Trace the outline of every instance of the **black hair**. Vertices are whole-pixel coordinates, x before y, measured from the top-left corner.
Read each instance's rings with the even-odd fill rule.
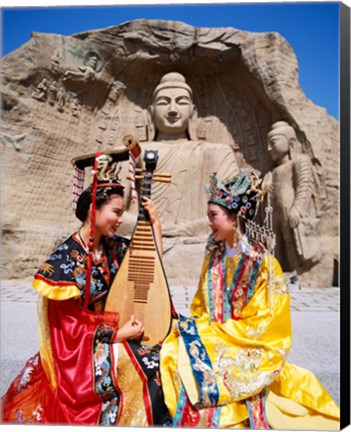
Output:
[[[217,205],[221,207],[225,212],[228,217],[237,216],[238,216],[238,210],[236,209],[230,209],[220,204],[215,202],[209,201],[208,204],[212,203]],[[245,234],[246,232],[246,226],[245,222],[241,217],[237,217],[237,219],[238,227],[241,233]]]
[[[96,197],[96,208],[99,209],[107,202],[110,200],[111,195],[117,194],[123,198],[124,196],[124,188],[121,186],[114,185],[112,186],[105,186],[97,188]],[[86,188],[79,197],[75,214],[80,221],[84,223],[87,219],[89,211],[90,205],[92,202],[92,188]]]

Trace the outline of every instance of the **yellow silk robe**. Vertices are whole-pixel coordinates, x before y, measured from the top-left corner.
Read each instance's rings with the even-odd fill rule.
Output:
[[[274,257],[247,244],[243,252],[231,258],[226,258],[223,250],[216,262],[209,252],[204,261],[200,283],[191,306],[191,318],[182,317],[174,323],[173,330],[164,342],[161,351],[161,378],[166,402],[175,426],[252,428],[256,429],[335,430],[339,429],[339,408],[314,375],[307,370],[286,362],[290,347],[292,334],[290,315],[290,298],[280,265]]]

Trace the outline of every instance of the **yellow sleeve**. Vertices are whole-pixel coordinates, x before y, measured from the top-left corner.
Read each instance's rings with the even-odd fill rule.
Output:
[[[79,298],[81,295],[79,290],[77,286],[73,284],[63,283],[57,282],[57,284],[51,284],[39,278],[35,278],[32,284],[33,288],[41,295],[49,299],[54,300],[66,300],[72,298]]]
[[[206,308],[207,300],[204,296],[203,283],[207,281],[207,273],[208,265],[210,258],[210,254],[207,254],[205,258],[202,266],[201,275],[197,290],[193,299],[190,307],[190,311],[193,316],[200,317],[204,315],[208,316]]]

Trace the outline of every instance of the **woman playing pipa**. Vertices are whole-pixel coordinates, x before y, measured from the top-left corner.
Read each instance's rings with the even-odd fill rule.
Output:
[[[168,412],[164,404],[159,371],[159,346],[146,345],[140,342],[145,332],[145,323],[131,314],[124,324],[120,322],[119,313],[104,311],[105,302],[112,284],[130,245],[128,239],[115,235],[123,220],[124,203],[123,188],[118,178],[118,163],[129,158],[129,149],[123,148],[112,152],[78,158],[73,161],[75,168],[75,214],[82,223],[81,227],[59,246],[57,250],[40,267],[34,278],[33,286],[39,295],[38,314],[40,341],[39,352],[29,359],[2,399],[2,422],[7,423],[16,423],[121,426],[135,426],[168,425]],[[148,217],[156,243],[161,246],[161,228],[157,210],[150,198],[144,197],[142,207]],[[83,191],[85,167],[93,166],[93,180],[91,185]]]

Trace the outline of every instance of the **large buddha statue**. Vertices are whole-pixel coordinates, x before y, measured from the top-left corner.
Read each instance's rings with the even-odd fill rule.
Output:
[[[206,214],[207,210],[207,203],[204,191],[209,182],[209,177],[213,172],[217,173],[218,178],[224,179],[240,171],[232,148],[226,144],[214,143],[193,139],[194,118],[196,111],[193,101],[193,92],[181,73],[172,72],[164,75],[154,90],[152,103],[148,110],[149,120],[149,133],[150,141],[141,143],[142,150],[149,149],[157,149],[159,158],[156,171],[170,173],[172,177],[171,184],[159,183],[154,183],[152,187],[152,197],[159,209],[162,223],[163,233],[167,236],[190,236],[206,234],[208,230]]]

